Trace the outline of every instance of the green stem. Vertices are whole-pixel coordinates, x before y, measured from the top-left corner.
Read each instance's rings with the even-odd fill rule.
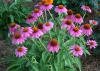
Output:
[[[49,30],[50,39],[52,39],[50,31]]]
[[[56,22],[54,18],[53,17],[53,16],[50,11],[48,11],[51,17],[55,24],[54,26],[55,28],[55,33],[56,31]]]
[[[42,18],[39,18],[39,22],[42,22],[41,19]]]
[[[44,21],[44,14],[42,14],[42,17]]]
[[[47,14],[45,10],[45,19],[47,23]]]
[[[25,56],[24,56],[27,61],[30,62],[30,60]]]
[[[45,49],[47,50],[45,46],[42,42],[40,38],[39,40],[41,44],[44,48]]]
[[[86,11],[83,16],[83,20],[84,19],[86,15]]]
[[[50,11],[48,11],[53,21],[55,22],[55,18],[54,20],[53,16]]]

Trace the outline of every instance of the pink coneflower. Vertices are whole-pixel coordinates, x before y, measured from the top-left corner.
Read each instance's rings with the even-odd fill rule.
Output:
[[[71,46],[70,50],[71,48],[71,52],[74,56],[79,57],[77,56],[82,56],[83,54],[83,49],[78,45],[75,45]]]
[[[48,44],[47,48],[49,52],[55,53],[53,52],[58,52],[60,47],[57,40],[56,39],[52,39]]]
[[[67,12],[68,16],[67,14],[66,19],[72,19],[70,20],[75,21],[73,20],[74,18],[73,11],[72,10],[68,10]]]
[[[27,52],[27,48],[23,46],[19,47],[15,50],[15,53],[16,57],[20,57],[25,56]]]
[[[44,28],[43,23],[39,22],[38,25],[38,29],[40,29],[43,33],[47,33],[46,32]]]
[[[42,2],[38,2],[35,6],[40,8],[44,3]]]
[[[89,6],[82,5],[81,8],[81,9],[90,13],[92,12]]]
[[[31,27],[23,27],[21,28],[21,32],[23,36],[23,37],[27,38],[31,36],[29,35],[32,34],[32,30]]]
[[[21,26],[15,23],[11,23],[9,29],[10,33],[15,33],[13,32],[17,31],[18,27],[19,29],[20,27]]]
[[[40,8],[35,8],[32,14],[32,16],[36,17],[36,18],[41,16],[43,14],[42,10],[38,9]]]
[[[28,15],[27,20],[26,18],[26,23],[28,23],[29,24],[37,21],[37,18],[32,16],[33,15]]]
[[[89,20],[89,23],[93,25],[98,25],[98,22],[95,20]]]
[[[91,24],[84,24],[81,28],[83,34],[87,35],[88,36],[92,34],[92,29],[90,25]]]
[[[13,45],[18,44],[23,44],[21,43],[25,42],[25,38],[23,36],[20,32],[15,32],[12,36],[12,44],[15,44]]]
[[[62,28],[67,28],[67,30],[70,30],[73,26],[74,28],[74,25],[72,21],[73,20],[67,19],[62,21],[62,25],[61,28],[64,29]]]
[[[40,9],[45,11],[46,9],[48,11],[52,9],[53,5],[51,4],[46,3],[44,4],[40,7]]]
[[[57,7],[56,5],[55,12],[60,13],[66,13],[67,11],[67,9],[62,5],[58,5]]]
[[[79,24],[83,23],[83,19],[81,15],[80,14],[76,14],[74,17],[74,22]]]
[[[70,35],[74,37],[78,37],[82,35],[82,31],[77,27],[74,27],[69,30]]]
[[[96,48],[97,44],[98,43],[94,40],[89,40],[88,39],[87,44],[90,48],[90,49],[95,48]]]
[[[45,33],[46,32],[50,31],[53,27],[54,23],[52,22],[47,22],[43,25],[44,29]]]
[[[33,27],[32,30],[33,30],[32,35],[31,33],[32,38],[38,38],[43,35],[43,32],[39,29],[37,27]]]

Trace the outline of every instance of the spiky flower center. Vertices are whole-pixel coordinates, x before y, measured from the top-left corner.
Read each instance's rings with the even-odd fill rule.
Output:
[[[90,24],[84,24],[84,28],[86,29],[90,29],[91,25],[90,27]]]
[[[73,30],[74,32],[78,32],[79,30],[79,28],[78,27],[74,27]]]
[[[43,2],[38,2],[38,5],[41,5],[39,6],[43,5]]]
[[[43,24],[42,23],[38,23],[38,27],[39,29],[43,29]]]
[[[75,46],[75,51],[80,51],[80,47],[78,45],[76,48]]]
[[[20,46],[17,50],[18,52],[22,52],[23,50],[22,46],[21,48]]]
[[[69,20],[65,21],[65,24],[70,25],[72,24],[72,20]]]
[[[56,46],[58,43],[56,39],[52,39],[50,43],[52,46]]]
[[[73,11],[71,10],[69,10],[67,11],[68,15],[72,15],[73,13]]]
[[[43,4],[46,6],[49,6],[49,4],[47,3]]]
[[[12,28],[16,26],[16,24],[15,23],[11,23],[10,25]]]
[[[90,45],[94,45],[94,41],[93,43],[91,40]]]
[[[93,21],[93,24],[96,24],[96,21]]]
[[[38,32],[38,28],[37,27],[33,27],[33,29],[34,33]]]
[[[14,34],[14,38],[19,39],[21,36],[21,34],[17,32]]]
[[[54,3],[53,2],[53,0],[42,0],[42,2],[50,4]]]
[[[28,28],[26,26],[23,30],[23,32],[28,32]]]
[[[47,21],[46,26],[50,26],[50,23],[48,22]]]
[[[81,15],[80,14],[76,14],[75,17],[77,18],[81,18]]]
[[[35,8],[34,11],[34,13],[39,13],[40,10],[37,8]]]
[[[30,14],[26,17],[30,19],[34,17]]]
[[[89,6],[85,6],[86,9],[89,9]]]
[[[60,9],[63,9],[64,6],[62,5],[58,5],[59,10]]]

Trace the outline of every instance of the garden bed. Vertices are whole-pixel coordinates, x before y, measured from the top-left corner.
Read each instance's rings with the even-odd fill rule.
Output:
[[[82,57],[81,62],[82,60],[82,66],[83,64],[82,68],[83,66],[83,71],[100,71],[100,57],[98,56],[92,55],[88,57]],[[0,58],[2,58],[6,56],[10,56],[12,53],[12,48],[10,48],[10,47],[4,40],[0,40]],[[7,66],[5,62],[4,63],[0,63],[0,71],[6,71]],[[0,62],[1,62],[1,61],[0,60]]]

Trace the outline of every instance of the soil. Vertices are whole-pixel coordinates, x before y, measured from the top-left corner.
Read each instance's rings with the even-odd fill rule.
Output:
[[[82,63],[83,67],[82,65],[83,70],[81,71],[100,71],[100,56],[90,55],[92,56],[85,57],[87,58],[84,57],[81,59]],[[12,49],[8,47],[10,47],[11,46],[4,41],[5,40],[0,40],[0,59],[6,56],[8,56],[12,54],[11,51],[12,53]],[[0,71],[6,71],[7,66],[6,63],[2,63],[0,60]]]
[[[82,71],[100,71],[100,56],[96,56],[92,55],[90,56],[86,57],[88,58],[84,58],[81,60],[82,62],[83,67],[82,65],[83,69]]]
[[[4,41],[5,40],[0,40],[0,60],[1,60],[5,57],[8,56],[10,56],[12,53],[11,54],[12,50],[12,49],[8,47],[11,46]],[[6,71],[6,67],[7,69],[6,65],[7,66],[6,63],[5,63],[1,61],[0,61],[0,71]]]

